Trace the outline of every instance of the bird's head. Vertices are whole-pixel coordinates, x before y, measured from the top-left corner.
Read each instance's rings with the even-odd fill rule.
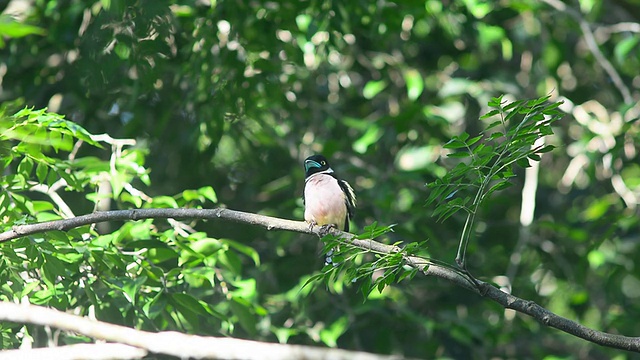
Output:
[[[322,172],[327,173],[332,173],[333,171],[330,166],[326,158],[322,155],[313,155],[309,157],[304,161],[305,173],[305,177],[307,178],[312,175],[318,173]]]

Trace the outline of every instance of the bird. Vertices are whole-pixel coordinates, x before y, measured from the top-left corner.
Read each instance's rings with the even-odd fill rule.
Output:
[[[318,154],[307,157],[304,162],[305,176],[305,183],[303,195],[304,213],[304,219],[309,224],[309,229],[316,225],[324,227],[326,231],[330,227],[334,227],[343,231],[348,232],[350,219],[353,218],[356,206],[356,197],[352,187],[344,180],[337,178],[333,170],[324,156]]]

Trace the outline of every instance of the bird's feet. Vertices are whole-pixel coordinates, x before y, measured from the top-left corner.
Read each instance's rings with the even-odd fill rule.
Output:
[[[333,224],[325,224],[320,227],[319,234],[322,238],[323,237],[329,234],[332,228],[333,229],[337,229],[337,225]]]
[[[309,226],[309,231],[312,231],[313,227],[317,225],[317,222],[313,220],[308,222]]]

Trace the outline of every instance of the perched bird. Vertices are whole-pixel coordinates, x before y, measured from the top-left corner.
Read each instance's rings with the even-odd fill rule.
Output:
[[[303,201],[305,208],[304,217],[305,221],[309,223],[311,227],[315,225],[326,226],[334,226],[339,229],[345,231],[349,231],[349,220],[353,217],[356,204],[356,200],[354,192],[352,188],[347,182],[336,177],[326,158],[321,155],[314,155],[309,157],[304,161],[305,175],[305,184],[303,196]]]

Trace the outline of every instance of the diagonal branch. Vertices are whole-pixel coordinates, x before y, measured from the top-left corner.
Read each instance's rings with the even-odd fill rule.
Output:
[[[223,220],[261,226],[269,230],[284,230],[320,236],[325,235],[319,226],[310,229],[307,223],[220,208],[211,209],[135,209],[98,212],[73,218],[15,226],[10,230],[0,234],[0,243],[26,236],[53,230],[63,231],[99,222],[148,219],[196,219]],[[600,345],[629,351],[640,352],[640,337],[630,337],[602,332],[589,328],[574,321],[560,316],[530,301],[506,293],[492,285],[464,275],[449,267],[422,257],[404,255],[405,263],[425,274],[445,279],[456,285],[467,289],[481,296],[489,299],[507,308],[529,315],[543,324]],[[400,247],[381,243],[371,239],[356,239],[355,235],[332,229],[333,234],[341,236],[345,241],[359,248],[380,253],[392,254],[403,251]]]
[[[621,77],[609,60],[605,57],[601,51],[589,24],[578,11],[568,6],[560,0],[542,0],[547,4],[559,11],[566,13],[577,21],[583,34],[587,46],[599,64],[609,76],[616,87],[623,97],[625,103],[632,104],[634,101],[629,89],[624,83]]]

